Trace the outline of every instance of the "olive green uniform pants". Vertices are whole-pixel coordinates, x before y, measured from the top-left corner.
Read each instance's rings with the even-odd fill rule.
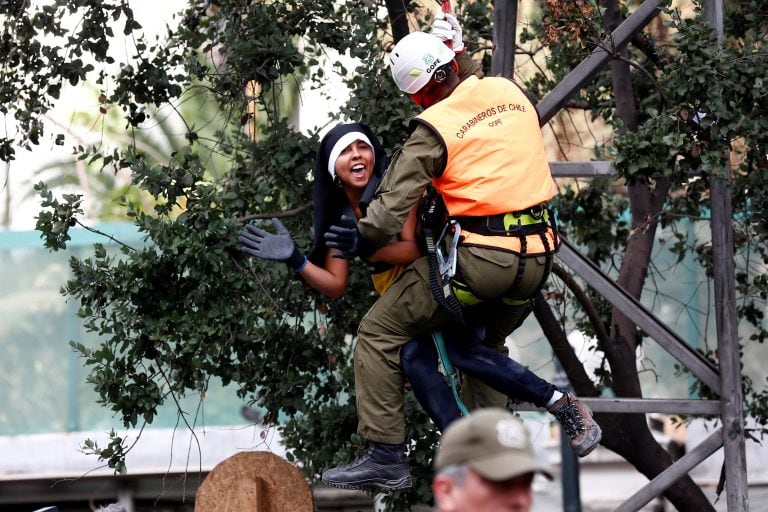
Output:
[[[355,383],[359,434],[372,441],[392,444],[403,443],[405,439],[404,418],[404,379],[400,365],[399,354],[400,348],[414,337],[439,329],[452,320],[450,314],[441,307],[433,296],[430,287],[428,257],[423,257],[416,261],[394,282],[365,315],[360,324],[354,355]],[[518,270],[519,257],[513,253],[486,248],[460,246],[458,265],[462,279],[479,299],[488,299],[502,297],[519,301],[529,298],[537,291],[546,269],[546,258],[542,256],[527,256],[521,283],[512,289]],[[496,300],[480,306],[487,319],[485,345],[499,350],[507,336],[519,325],[530,311],[530,306]],[[487,405],[506,403],[506,398],[483,384],[481,389],[472,392],[467,405]]]

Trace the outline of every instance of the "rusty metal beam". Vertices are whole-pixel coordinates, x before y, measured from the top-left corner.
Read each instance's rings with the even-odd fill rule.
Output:
[[[633,512],[639,510],[653,499],[660,495],[701,462],[714,453],[723,445],[722,440],[723,433],[721,428],[712,434],[701,443],[670,466],[616,509],[616,512]]]
[[[581,178],[608,176],[612,176],[616,173],[611,161],[558,161],[556,162],[549,162],[549,166],[553,177],[558,178]]]
[[[714,365],[695,350],[679,336],[650,312],[636,299],[617,284],[589,259],[580,253],[565,237],[557,256],[565,264],[586,280],[589,285],[608,300],[669,353],[688,368],[712,390],[720,390],[720,378]]]
[[[566,103],[570,98],[590,81],[611,58],[615,51],[622,48],[654,18],[659,12],[662,0],[647,0],[636,9],[627,19],[612,32],[609,38],[601,43],[588,58],[583,61],[566,76],[538,103],[537,108],[542,126],[546,124]]]
[[[651,413],[717,416],[720,414],[720,402],[716,400],[697,400],[677,398],[663,399],[637,398],[598,398],[581,396],[579,400],[589,406],[593,412],[625,413]],[[516,411],[538,411],[545,412],[544,408],[521,402],[512,408]]]
[[[518,9],[517,0],[494,0],[493,49],[490,72],[491,76],[502,76],[508,78],[513,78],[515,61],[517,17]]]

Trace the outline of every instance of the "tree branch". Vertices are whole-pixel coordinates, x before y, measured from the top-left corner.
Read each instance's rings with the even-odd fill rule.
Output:
[[[564,332],[543,295],[539,290],[534,299],[534,308],[533,312],[552,348],[557,358],[560,362],[572,387],[579,396],[599,396],[600,392],[588,376],[583,364],[578,358],[574,350],[568,341]]]
[[[239,222],[243,223],[251,220],[258,219],[285,218],[295,216],[313,207],[313,201],[309,201],[309,202],[297,208],[280,212],[272,212],[256,214],[251,214],[235,219]]]
[[[123,247],[135,252],[137,250],[130,246],[108,234],[84,224],[76,218],[72,217],[73,220],[79,225],[86,230],[99,235],[103,236],[116,243]]]
[[[609,340],[609,334],[594,304],[584,290],[562,266],[558,264],[554,264],[552,268],[552,273],[562,280],[565,285],[573,294],[576,299],[583,308],[595,330],[595,334],[600,347],[605,347]]]

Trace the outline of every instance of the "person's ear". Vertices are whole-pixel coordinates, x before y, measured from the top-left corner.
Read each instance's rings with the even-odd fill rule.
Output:
[[[433,480],[432,487],[433,493],[437,507],[443,512],[449,512],[458,511],[457,506],[456,491],[459,489],[457,483],[450,477],[442,475],[436,475]]]
[[[451,61],[451,67],[456,75],[460,74],[459,73],[459,66],[455,59]]]

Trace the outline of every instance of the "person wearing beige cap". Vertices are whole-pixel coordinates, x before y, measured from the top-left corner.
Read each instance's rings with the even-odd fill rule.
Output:
[[[548,469],[536,460],[526,428],[522,421],[507,410],[498,407],[478,410],[452,423],[444,434],[434,461],[435,474],[432,486],[439,512],[526,512],[530,510],[533,498],[532,483],[536,472],[551,480],[552,476]]]

